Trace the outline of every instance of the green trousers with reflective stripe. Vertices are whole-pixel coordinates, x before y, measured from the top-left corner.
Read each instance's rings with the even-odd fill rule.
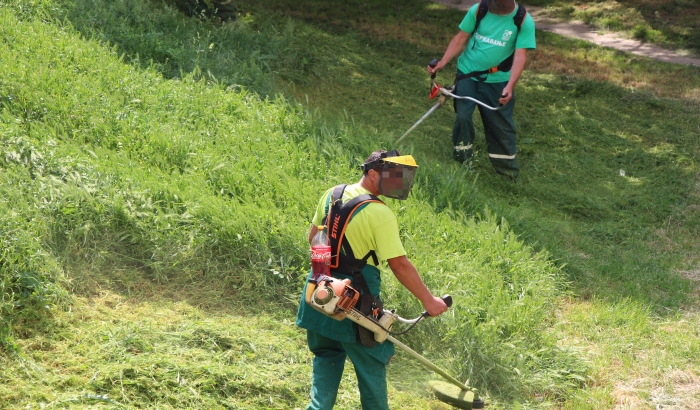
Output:
[[[369,355],[366,348],[360,342],[341,342],[327,338],[315,332],[307,330],[308,345],[314,355],[312,376],[311,401],[306,410],[331,410],[335,403],[338,390],[342,377],[346,357],[350,358],[354,366],[360,392],[362,410],[388,410],[388,403],[386,377],[386,364]]]
[[[516,132],[513,114],[515,103],[515,94],[507,104],[495,112],[468,100],[454,99],[456,118],[452,134],[454,150],[454,158],[461,162],[469,161],[473,154],[473,145],[475,134],[473,119],[474,108],[478,107],[483,124],[489,157],[491,163],[497,172],[512,177],[518,177],[519,169],[516,157]],[[476,99],[492,107],[497,107],[500,96],[507,83],[488,83],[476,81],[472,79],[463,79],[457,83],[455,93],[460,96],[468,96]],[[458,76],[463,74],[458,71]]]

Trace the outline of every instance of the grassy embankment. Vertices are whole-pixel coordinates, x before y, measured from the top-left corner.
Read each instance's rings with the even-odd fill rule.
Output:
[[[240,22],[224,26],[185,19],[162,3],[46,2],[1,8],[4,65],[1,71],[3,167],[3,329],[2,403],[10,407],[48,403],[58,407],[116,403],[138,407],[189,407],[286,408],[304,406],[309,379],[309,358],[302,333],[293,326],[293,308],[306,264],[305,226],[317,196],[326,186],[358,177],[352,166],[378,145],[386,147],[426,109],[422,62],[441,52],[457,14],[417,2],[400,9],[367,3],[328,11],[311,1],[300,14],[281,2],[271,12],[243,4]],[[391,202],[403,225],[407,249],[432,289],[456,296],[454,312],[423,326],[404,339],[444,367],[482,389],[495,408],[528,405],[598,408],[625,402],[651,406],[660,400],[693,401],[698,341],[694,328],[692,283],[678,272],[696,273],[698,233],[697,206],[697,108],[693,100],[675,101],[658,96],[690,95],[697,91],[697,71],[661,65],[546,35],[539,38],[540,47],[519,89],[523,177],[515,186],[493,175],[482,159],[469,170],[452,163],[446,143],[451,115],[444,109],[407,141],[421,164],[420,181],[410,202]],[[391,370],[393,408],[444,408],[419,387],[430,375],[400,353]],[[407,316],[420,309],[387,275],[388,297]],[[358,403],[351,381],[340,391],[340,408],[354,408]],[[675,83],[655,84],[659,69],[674,71]],[[313,114],[287,101],[276,89],[316,109]],[[563,281],[571,282],[569,297],[562,298]],[[638,89],[628,89],[632,76]]]

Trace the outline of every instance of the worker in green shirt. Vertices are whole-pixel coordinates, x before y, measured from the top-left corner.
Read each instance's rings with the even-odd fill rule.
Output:
[[[396,217],[390,208],[378,199],[379,195],[397,199],[406,199],[410,190],[417,165],[411,155],[400,156],[398,152],[380,150],[372,153],[362,165],[363,175],[358,183],[351,185],[340,185],[325,192],[319,202],[313,218],[309,241],[316,235],[319,226],[328,225],[327,215],[346,204],[356,206],[350,217],[337,230],[342,232],[342,251],[338,252],[337,266],[331,265],[331,276],[340,279],[350,279],[354,289],[364,289],[360,309],[368,310],[370,302],[380,304],[381,277],[378,266],[380,261],[386,261],[395,276],[422,304],[428,314],[438,316],[449,308],[441,298],[432,295],[407,257],[401,241]],[[388,409],[388,402],[386,382],[386,367],[394,352],[394,345],[388,341],[374,344],[371,338],[363,337],[362,330],[348,319],[338,320],[325,315],[313,309],[305,300],[306,286],[302,296],[296,324],[307,330],[308,346],[314,355],[312,379],[311,400],[307,410],[333,409],[346,360],[348,356],[354,365],[359,386],[362,408],[368,410]]]
[[[525,67],[527,49],[536,48],[534,21],[524,8],[513,0],[483,0],[470,8],[459,26],[460,30],[450,42],[442,58],[434,67],[428,66],[427,70],[432,74],[444,68],[456,56],[458,68],[454,94],[461,96],[468,96],[492,106],[502,106],[499,110],[493,111],[479,105],[479,110],[484,128],[489,158],[494,168],[498,173],[517,178],[519,170],[516,154],[516,129],[513,117],[515,98],[514,88]],[[476,103],[468,100],[454,98],[456,117],[452,134],[454,159],[461,162],[468,162],[472,159],[474,135],[473,113]]]

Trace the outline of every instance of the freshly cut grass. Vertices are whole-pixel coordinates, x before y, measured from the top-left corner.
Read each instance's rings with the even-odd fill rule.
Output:
[[[22,355],[14,360],[4,359],[4,372],[26,373],[23,381],[13,386],[4,383],[0,395],[3,399],[3,408],[44,406],[60,408],[76,406],[95,405],[101,402],[125,407],[190,408],[289,408],[301,404],[306,394],[310,376],[308,355],[305,348],[305,340],[292,321],[260,316],[238,316],[229,311],[209,313],[180,302],[147,300],[137,304],[112,293],[106,292],[91,300],[76,299],[72,311],[60,313],[52,331],[21,344]]]

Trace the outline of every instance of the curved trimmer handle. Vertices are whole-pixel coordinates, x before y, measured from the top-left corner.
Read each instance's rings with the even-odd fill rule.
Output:
[[[439,61],[436,59],[432,59],[429,64],[430,67],[433,68],[437,65]],[[431,79],[435,79],[436,77],[436,73],[434,73],[431,75]]]
[[[452,297],[448,294],[443,296],[442,299],[448,307],[451,307],[453,302],[453,301]],[[424,311],[422,314],[423,317],[430,317],[430,316],[427,311]]]

